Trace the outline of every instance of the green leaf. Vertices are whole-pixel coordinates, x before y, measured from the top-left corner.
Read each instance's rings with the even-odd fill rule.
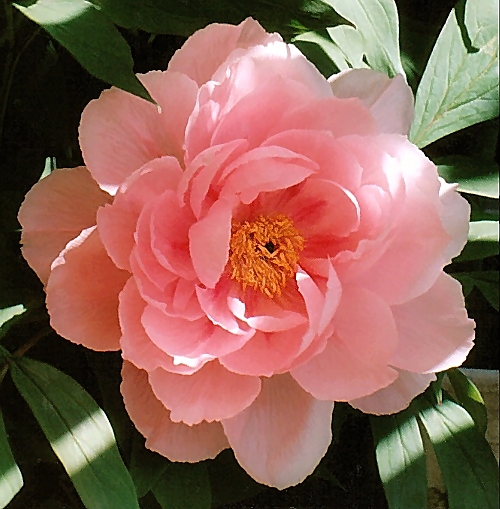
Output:
[[[21,472],[18,467],[13,456],[9,445],[3,417],[0,410],[0,508],[4,508],[20,490],[23,485],[23,480]]]
[[[451,274],[453,277],[461,282],[465,297],[471,292],[474,287],[478,288],[489,303],[499,312],[499,275],[498,271],[492,270],[487,271],[479,271],[463,273],[455,273]]]
[[[327,32],[334,43],[341,53],[341,57],[334,61],[341,70],[348,68],[367,68],[368,66],[363,59],[365,52],[363,38],[359,31],[352,27],[344,25],[331,28],[327,28]]]
[[[0,310],[0,338],[5,335],[9,328],[12,323],[16,321],[16,317],[18,317],[24,313],[27,309],[21,303],[17,305],[11,306]]]
[[[462,252],[454,261],[478,260],[497,255],[499,252],[499,225],[498,221],[476,221],[470,223],[468,242]]]
[[[154,102],[147,91],[133,73],[133,61],[129,46],[115,27],[102,12],[86,0],[39,0],[33,3],[31,0],[12,4],[25,15],[43,28],[55,39],[71,53],[86,70],[94,76],[110,84],[150,101]]]
[[[493,161],[488,161],[461,156],[453,156],[448,158],[444,158],[437,161],[439,175],[447,181],[451,183],[459,183],[458,191],[493,198],[499,198],[499,168],[497,163]]]
[[[416,94],[415,117],[410,134],[410,140],[421,148],[442,137],[476,123],[496,117],[498,112],[498,2],[494,0],[468,0],[465,9],[465,27],[461,26],[460,3],[450,14],[439,36],[428,62]]]
[[[193,464],[185,463],[172,463],[155,485],[152,490],[157,500],[164,509],[210,509],[211,505],[211,493],[210,482],[206,465],[205,463],[197,463]]]
[[[106,509],[139,509],[138,503],[133,482],[118,452],[113,431],[105,414],[85,390],[71,378],[53,367],[31,359],[21,358],[12,363],[11,370],[13,381],[30,408],[55,452],[69,475],[84,505],[89,509],[101,508]]]
[[[455,393],[456,398],[459,404],[464,407],[473,419],[479,431],[484,435],[486,434],[487,424],[487,411],[482,397],[478,389],[468,377],[456,367],[447,371],[446,373]]]
[[[384,72],[392,77],[399,73],[405,75],[400,56],[399,47],[399,25],[397,9],[394,0],[324,0],[330,5],[342,16],[353,23],[362,37],[364,42],[363,49],[371,68]],[[339,45],[346,50],[344,51],[349,52],[349,40]]]
[[[414,400],[414,408],[418,409],[418,415],[432,443],[447,490],[450,509],[469,509],[473,508],[490,509],[498,509],[498,465],[491,449],[485,438],[478,431],[471,416],[459,405],[449,399],[444,399],[441,406],[431,402],[428,394]]]
[[[424,448],[416,417],[409,409],[394,415],[374,417],[370,418],[376,450],[377,463],[390,509],[422,509],[427,507],[427,478]]]

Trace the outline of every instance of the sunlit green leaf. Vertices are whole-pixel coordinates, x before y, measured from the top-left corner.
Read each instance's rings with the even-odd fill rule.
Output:
[[[498,509],[498,465],[491,449],[485,438],[477,429],[471,416],[459,405],[449,399],[444,399],[441,405],[433,404],[428,395],[416,399],[414,405],[419,411],[419,417],[432,443],[448,494],[449,505],[450,509],[469,509],[473,508],[490,509]]]
[[[205,463],[197,463],[193,464],[185,463],[172,463],[156,483],[152,490],[157,500],[164,509],[210,509],[211,505],[211,491],[207,468]]]
[[[460,3],[450,14],[439,36],[428,63],[416,94],[415,117],[409,137],[418,147],[424,147],[442,137],[471,125],[498,116],[498,0],[468,0],[465,7],[465,27],[460,28],[461,18]]]
[[[20,490],[23,485],[23,480],[20,469],[17,465],[13,456],[9,444],[1,410],[0,412],[0,508],[4,508]]]
[[[456,367],[447,371],[446,373],[455,393],[458,403],[466,409],[473,419],[479,431],[484,435],[485,435],[487,427],[487,411],[482,397],[478,389],[468,377]]]
[[[460,261],[481,259],[498,254],[499,252],[499,225],[498,221],[475,221],[470,223],[468,242],[461,254],[454,261]]]
[[[353,23],[363,38],[364,43],[363,48],[368,62],[372,68],[386,73],[391,76],[400,73],[404,75],[399,49],[399,24],[397,10],[394,0],[324,0],[329,4],[341,15]],[[348,53],[350,41],[348,40],[339,45]]]
[[[22,315],[27,309],[21,304],[17,305],[11,306],[0,310],[0,337],[2,337],[7,331],[9,327],[9,322],[18,316]]]
[[[380,475],[390,509],[424,509],[427,504],[427,481],[424,448],[416,417],[409,409],[394,415],[371,417],[371,423],[376,449],[376,457]]]
[[[29,1],[20,1],[14,4],[22,13],[42,27],[55,39],[71,53],[88,72],[108,83],[152,102],[150,95],[133,73],[133,61],[128,44],[108,18],[92,4],[85,0],[39,0],[35,2]]]
[[[452,273],[453,277],[461,282],[465,297],[471,292],[474,287],[477,287],[492,306],[498,311],[499,309],[499,275],[498,271],[491,270],[487,271],[478,271],[463,273]]]
[[[436,161],[440,176],[449,182],[459,184],[458,190],[467,193],[494,198],[499,198],[499,169],[498,164],[493,161],[488,161],[460,156],[454,156]]]
[[[68,473],[84,505],[89,509],[139,509],[133,482],[118,452],[113,431],[105,414],[85,390],[71,378],[53,367],[40,362],[25,358],[15,360],[11,367],[12,377],[17,388],[26,401],[49,441],[54,451]]]

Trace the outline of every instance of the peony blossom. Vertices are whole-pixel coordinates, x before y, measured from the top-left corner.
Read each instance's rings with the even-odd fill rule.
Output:
[[[353,69],[325,79],[297,49],[249,18],[237,26],[213,24],[195,33],[173,57],[167,69],[138,76],[157,106],[113,87],[89,103],[82,114],[79,134],[85,167],[57,170],[32,187],[19,211],[24,256],[45,285],[47,306],[53,328],[68,340],[98,351],[121,350],[124,359],[121,390],[130,419],[146,438],[146,446],[174,461],[193,462],[215,457],[222,449],[232,448],[238,462],[256,481],[282,489],[300,482],[314,470],[330,445],[333,402],[346,401],[365,412],[382,415],[402,410],[435,379],[435,372],[461,365],[473,344],[474,322],[467,317],[460,284],[442,270],[462,249],[467,239],[469,206],[455,188],[438,177],[436,167],[407,137],[413,115],[413,96],[402,76],[389,77],[368,69]]]

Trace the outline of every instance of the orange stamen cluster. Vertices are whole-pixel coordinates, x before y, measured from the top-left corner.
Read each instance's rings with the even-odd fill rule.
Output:
[[[280,295],[288,280],[295,275],[300,252],[304,249],[305,240],[295,227],[291,219],[282,214],[278,214],[270,217],[261,215],[252,221],[245,221],[241,223],[233,222],[229,257],[231,274],[231,278],[239,282],[245,291],[247,286],[259,290],[272,299],[275,295]]]

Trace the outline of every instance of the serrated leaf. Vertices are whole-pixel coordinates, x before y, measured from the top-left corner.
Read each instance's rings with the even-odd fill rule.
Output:
[[[10,448],[1,410],[0,412],[0,509],[6,507],[7,505],[19,491],[23,485],[23,480],[21,472],[16,463]]]
[[[439,36],[428,62],[416,94],[415,117],[410,134],[410,140],[421,148],[444,136],[476,123],[498,116],[498,2],[494,0],[468,0],[465,7],[465,25],[467,34],[463,33],[459,25],[458,6],[452,10]]]
[[[491,449],[485,438],[478,431],[471,416],[459,405],[449,399],[444,399],[441,405],[436,405],[430,400],[428,394],[414,400],[414,408],[418,409],[418,415],[432,443],[444,481],[447,490],[450,509],[469,509],[473,508],[490,509],[498,509],[498,465]]]
[[[466,409],[473,419],[475,424],[480,432],[484,435],[486,434],[487,426],[487,411],[482,397],[478,389],[468,377],[457,368],[454,368],[447,371],[446,373],[455,393],[458,403]]]
[[[154,486],[152,490],[157,500],[164,509],[210,509],[211,505],[211,493],[210,482],[206,465],[205,463],[197,463],[193,464],[185,463],[172,463]]]
[[[380,475],[390,509],[425,509],[427,505],[427,478],[424,448],[416,417],[409,409],[397,414],[370,418],[376,450],[376,457]]]
[[[462,252],[454,261],[478,260],[497,255],[499,252],[499,225],[498,221],[475,221],[470,223],[468,239],[468,242]]]
[[[16,387],[26,401],[59,459],[70,477],[84,505],[89,509],[117,509],[140,509],[132,480],[119,454],[112,428],[105,414],[86,391],[74,380],[50,365],[27,358],[21,358],[11,364],[11,374]]]
[[[353,23],[363,39],[363,49],[371,68],[384,72],[392,77],[399,73],[405,75],[400,56],[399,47],[399,23],[397,9],[394,0],[324,0],[330,5],[342,16]],[[347,53],[349,44],[347,40],[341,47],[345,47]]]
[[[133,61],[130,48],[125,40],[105,15],[86,0],[38,0],[34,2],[18,2],[13,4],[26,16],[42,27],[56,40],[69,51],[84,68],[94,76],[110,84],[150,101],[154,102],[148,92],[137,78],[133,72]]]
[[[439,175],[449,182],[459,184],[458,190],[466,193],[495,198],[499,198],[499,169],[498,164],[493,161],[485,161],[480,159],[461,156],[454,156],[436,161],[438,167]]]

